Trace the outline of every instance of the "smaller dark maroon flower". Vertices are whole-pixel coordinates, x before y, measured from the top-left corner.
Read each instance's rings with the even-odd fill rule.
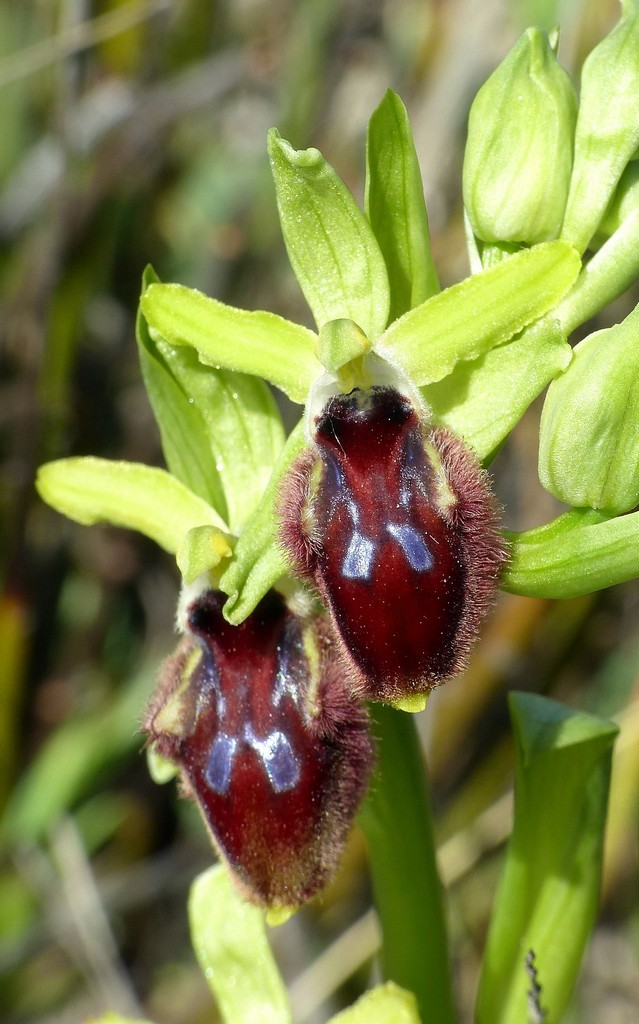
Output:
[[[497,510],[486,474],[460,439],[447,430],[425,423],[412,402],[395,388],[376,386],[331,397],[312,425],[313,447],[294,465],[281,493],[282,541],[297,571],[313,580],[331,614],[345,656],[353,668],[357,690],[370,700],[397,701],[420,694],[460,671],[493,600],[505,554]]]
[[[288,610],[281,596],[271,591],[242,625],[232,627],[221,614],[226,595],[208,589],[187,608],[187,634],[174,654],[163,666],[158,690],[143,725],[159,753],[180,765],[185,789],[197,802],[218,849],[231,868],[246,896],[259,905],[295,907],[312,897],[327,883],[336,866],[356,811],[365,792],[373,758],[366,711],[352,697],[324,620],[304,620]]]

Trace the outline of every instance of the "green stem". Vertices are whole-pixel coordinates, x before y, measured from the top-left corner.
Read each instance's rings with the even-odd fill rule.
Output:
[[[592,317],[622,293],[636,280],[639,269],[639,211],[633,211],[582,270],[574,286],[553,312],[553,316],[559,319],[567,335]]]
[[[374,896],[383,932],[382,966],[385,977],[415,993],[423,1022],[430,1024],[454,1024],[455,1018],[442,889],[437,869],[431,811],[423,757],[412,715],[377,704],[372,710],[374,730],[378,740],[378,769],[360,819],[368,843]]]

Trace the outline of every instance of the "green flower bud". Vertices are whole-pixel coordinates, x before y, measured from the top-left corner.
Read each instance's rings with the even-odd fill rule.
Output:
[[[463,173],[464,203],[475,235],[486,242],[516,242],[530,244],[557,238],[562,224],[572,168],[572,144],[576,115],[575,91],[568,75],[558,63],[547,36],[537,28],[529,28],[479,91],[471,107]]]
[[[639,306],[622,323],[590,335],[575,348],[575,355],[567,371],[550,385],[542,414],[540,434],[539,475],[544,487],[562,501],[574,506],[601,509],[613,514],[625,513],[639,504]]]
[[[639,6],[637,0],[622,0],[623,16],[613,30],[588,56],[582,69],[579,113],[575,137],[575,158],[562,235],[581,252],[586,249],[596,230],[626,166],[635,154],[639,143]]]

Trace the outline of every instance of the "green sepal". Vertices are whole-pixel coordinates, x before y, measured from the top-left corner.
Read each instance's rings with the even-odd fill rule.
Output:
[[[151,284],[141,298],[141,307],[152,337],[158,336],[173,346],[186,345],[196,349],[202,362],[215,367],[242,372],[262,377],[285,392],[293,402],[304,403],[311,383],[323,370],[315,355],[317,336],[312,332],[271,312],[242,310],[224,304],[197,291],[178,284]]]
[[[570,245],[556,241],[541,244],[517,253],[495,266],[448,288],[394,322],[379,340],[375,350],[406,373],[418,386],[437,382],[452,372],[458,362],[477,358],[494,347],[507,341],[529,324],[552,309],[575,281],[581,265],[578,255]]]
[[[573,353],[558,322],[549,316],[525,330],[511,341],[474,360],[458,364],[450,375],[438,382],[423,388],[422,393],[436,420],[462,437],[482,462],[489,461],[529,406],[551,380],[569,365]]]
[[[234,888],[225,866],[217,865],[197,877],[192,886],[188,905],[191,939],[200,966],[215,998],[225,1024],[290,1024],[292,1017],[285,989],[268,942],[264,920],[264,911],[242,900]]]
[[[277,406],[267,385],[260,378],[202,365],[194,348],[170,345],[155,332],[152,337],[140,306],[137,319],[137,339],[143,379],[160,431],[167,466],[174,475],[213,506],[228,523],[232,531],[237,533],[256,506],[284,442],[284,432]],[[143,278],[143,294],[158,280],[151,268],[147,268]]]
[[[639,159],[634,159],[628,164],[623,173],[598,229],[598,234],[606,238],[612,236],[621,226],[631,214],[639,210]]]
[[[533,950],[541,988],[540,999],[547,1024],[560,1024],[579,969],[580,962],[597,914],[613,742],[619,730],[614,724],[586,713],[572,710],[537,694],[511,693],[509,701],[516,743],[516,763],[514,823],[489,930],[476,1007],[476,1024],[510,1024],[514,1021],[526,1021],[530,980],[523,961],[527,951]]]
[[[535,27],[528,28],[478,92],[471,107],[463,173],[464,205],[476,236],[487,242],[515,242],[531,244],[557,238],[562,225],[572,168],[572,148],[577,108],[575,89],[566,71],[559,65],[546,34]]]
[[[622,17],[616,26],[589,54],[582,68],[579,110],[575,135],[575,155],[569,194],[561,237],[569,241],[581,252],[585,250],[596,231],[626,166],[636,153],[639,143],[639,10],[636,0],[622,0]]]
[[[360,997],[352,1006],[331,1018],[328,1024],[421,1024],[414,995],[391,981],[379,986]]]
[[[390,316],[391,322],[439,291],[439,282],[431,251],[429,225],[420,170],[407,111],[400,97],[389,89],[370,118],[367,135],[365,201],[366,211],[386,263],[390,288]]]
[[[302,451],[306,443],[306,438],[304,422],[300,421],[290,435],[258,507],[235,546],[233,557],[220,580],[220,588],[230,596],[224,607],[225,618],[234,625],[240,624],[254,609],[260,600],[282,575],[288,571],[289,563],[278,541],[279,527],[277,504],[283,479],[293,462]]]
[[[387,324],[390,303],[388,277],[383,257],[370,225],[349,191],[331,166],[317,149],[295,150],[279,134],[274,128],[268,134],[268,149],[275,186],[281,226],[291,265],[318,326],[331,320],[352,319],[372,341],[379,336]]]
[[[528,533],[511,533],[506,535],[511,544],[511,558],[502,575],[501,584],[505,590],[526,596],[548,598],[569,598],[589,593],[621,583],[639,576],[639,511],[611,519],[596,510],[573,510],[544,527]]]
[[[185,536],[176,555],[177,564],[185,583],[189,584],[199,577],[217,568],[222,560],[229,557],[232,552],[229,535],[213,527],[204,525],[191,528]]]
[[[602,509],[612,514],[621,514],[635,508],[639,503],[639,306],[622,323],[590,335],[576,346],[573,360],[568,370],[551,384],[545,401],[541,419],[539,454],[539,475],[542,485],[557,498],[569,505]]]
[[[154,541],[165,550],[174,554],[178,551],[187,532],[195,526],[210,525],[223,532],[227,531],[226,524],[212,507],[164,470],[134,463],[113,461],[92,457],[79,457],[54,461],[40,467],[36,479],[36,487],[42,499],[59,512],[84,525],[103,522],[140,532]]]

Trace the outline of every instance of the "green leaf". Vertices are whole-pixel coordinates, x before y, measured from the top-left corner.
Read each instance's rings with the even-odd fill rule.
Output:
[[[391,301],[389,318],[391,322],[439,291],[439,282],[431,251],[428,219],[420,170],[407,111],[400,97],[389,89],[369,121],[367,140],[367,169],[365,193],[366,210],[386,263],[390,287]]]
[[[358,999],[354,1005],[342,1012],[331,1018],[329,1024],[421,1024],[414,995],[391,982],[388,982],[371,990]]]
[[[36,479],[36,487],[42,499],[59,512],[84,525],[102,522],[138,531],[151,539],[167,551],[176,554],[188,530],[195,526],[210,525],[225,533],[227,527],[212,507],[164,470],[134,463],[118,462],[92,457],[56,460],[40,467]]]
[[[241,310],[224,304],[197,291],[177,284],[151,284],[141,298],[141,308],[153,337],[157,336],[175,346],[186,345],[196,349],[202,361],[218,369],[222,367],[262,377],[285,392],[292,401],[304,404],[311,383],[323,370],[315,355],[316,334],[271,312]]]
[[[618,731],[616,725],[533,694],[512,693],[509,701],[516,742],[516,764],[514,824],[491,922],[481,976],[476,1011],[476,1024],[509,1024],[527,1021],[527,993],[531,984],[523,963],[526,952],[534,951],[546,1024],[559,1024],[575,982],[580,962],[597,913],[613,742]]]
[[[541,417],[539,452],[539,477],[543,486],[561,501],[574,506],[603,509],[612,514],[625,513],[639,505],[639,317],[639,306],[621,323],[590,335],[576,346],[570,369],[550,385]]]
[[[548,317],[528,328],[511,341],[471,361],[460,363],[445,379],[422,388],[422,394],[439,422],[461,436],[483,462],[490,459],[530,405],[552,378],[567,367],[572,357],[572,351],[558,322]]]
[[[581,264],[575,249],[561,242],[549,242],[518,252],[498,264],[439,293],[391,324],[376,346],[377,352],[399,366],[417,385],[426,385],[440,380],[450,373],[459,361],[475,359],[494,347],[507,341],[530,323],[552,309],[576,279]]]
[[[277,514],[277,507],[282,481],[293,462],[302,451],[306,442],[304,421],[300,421],[290,435],[259,506],[236,544],[233,557],[220,580],[220,588],[230,596],[224,608],[224,616],[234,625],[240,624],[254,609],[261,599],[273,585],[288,569],[288,561],[278,542],[279,526]]]
[[[352,319],[372,341],[380,335],[387,323],[390,303],[387,271],[379,246],[367,219],[342,181],[317,149],[295,150],[273,128],[268,135],[268,146],[282,230],[292,268],[319,327],[331,320]]]
[[[137,339],[144,382],[160,429],[164,454],[170,471],[192,490],[211,504],[229,524],[232,531],[237,534],[257,504],[284,442],[284,432],[275,401],[267,385],[260,378],[202,365],[194,348],[172,346],[157,336],[151,337],[146,320],[140,307],[137,320]],[[143,293],[157,279],[150,267],[146,269],[143,281]]]
[[[589,593],[639,577],[639,512],[610,519],[601,513],[588,510],[575,510],[570,519],[566,516],[554,521],[551,532],[531,531],[535,536],[509,534],[512,548],[510,561],[502,576],[501,584],[504,590],[528,596],[550,598],[569,598]]]
[[[273,957],[266,935],[263,911],[241,899],[233,887],[226,869],[220,864],[198,876],[192,886],[189,901],[189,917],[192,941],[198,961],[217,1002],[225,1024],[290,1024],[291,1014],[285,989]]]

